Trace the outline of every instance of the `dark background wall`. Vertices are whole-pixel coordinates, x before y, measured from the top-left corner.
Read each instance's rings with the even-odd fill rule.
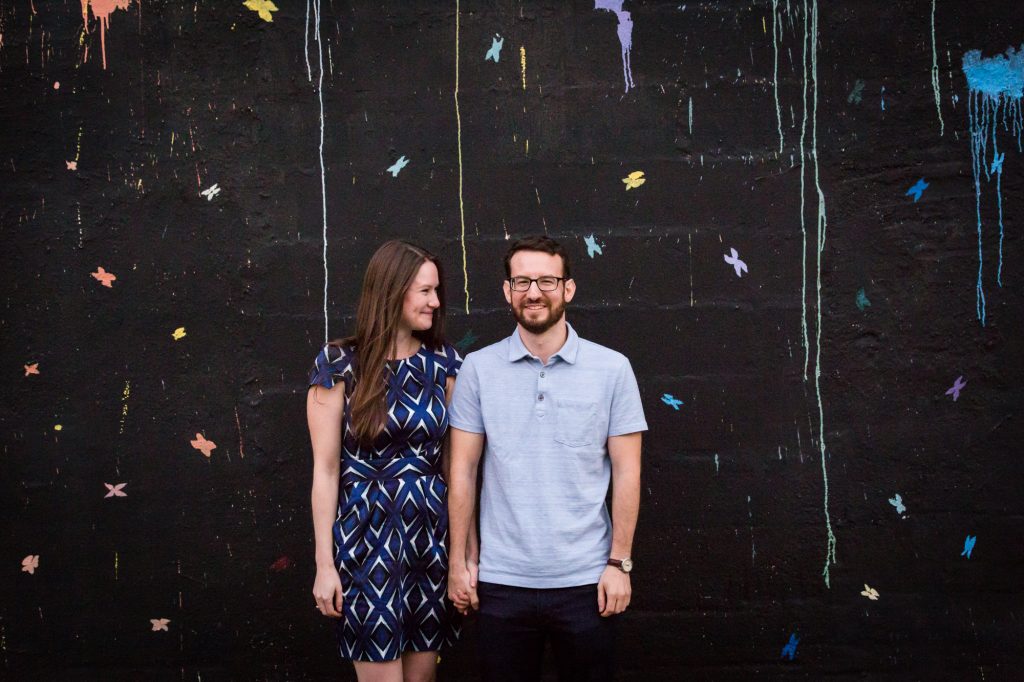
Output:
[[[649,420],[633,607],[621,621],[622,679],[1018,679],[1022,657],[1021,334],[1024,157],[1019,148],[1020,87],[996,99],[972,92],[961,62],[970,49],[989,60],[1024,41],[1024,6],[1015,0],[937,3],[933,21],[930,1],[625,2],[633,23],[629,55],[634,86],[628,89],[615,13],[586,2],[468,2],[402,2],[279,2],[268,23],[242,2],[118,0],[79,1],[3,0],[0,4],[0,224],[3,239],[2,382],[0,677],[15,679],[323,679],[351,674],[336,658],[330,626],[312,609],[313,554],[308,504],[311,459],[304,417],[305,374],[320,343],[349,332],[361,275],[371,252],[386,238],[404,236],[440,253],[448,269],[450,339],[467,352],[509,333],[514,326],[500,293],[501,257],[511,237],[547,231],[573,252],[579,293],[568,314],[582,335],[628,354],[638,376]],[[968,103],[977,105],[985,168],[1005,151],[1003,171],[975,180]],[[473,679],[471,626],[465,644],[441,663],[445,679]],[[1002,286],[997,285],[1000,195],[1004,228]],[[983,326],[975,290],[980,255],[986,306]],[[724,257],[734,247],[748,269],[740,278]],[[197,433],[217,445],[207,456],[191,444]],[[497,33],[504,41],[497,61],[484,59]],[[629,191],[622,180],[636,170],[647,182]],[[1024,72],[1024,65],[1008,61],[999,80]],[[917,201],[907,192],[921,177],[929,184]],[[966,383],[956,400],[947,391],[961,375]],[[385,171],[404,155],[409,163],[394,176]]]

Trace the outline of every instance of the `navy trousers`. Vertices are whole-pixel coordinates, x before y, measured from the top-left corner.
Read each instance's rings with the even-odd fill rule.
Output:
[[[591,682],[612,680],[614,676],[614,633],[616,616],[601,617],[597,608],[597,584],[565,588],[543,589],[523,588],[481,582],[477,584],[480,603],[478,621],[478,644],[483,680],[487,682],[529,682],[541,679],[541,670],[546,642],[550,642],[559,682]]]

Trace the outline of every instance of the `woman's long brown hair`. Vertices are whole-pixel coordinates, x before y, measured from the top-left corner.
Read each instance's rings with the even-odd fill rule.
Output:
[[[440,262],[434,255],[422,248],[401,240],[391,240],[381,245],[371,258],[365,273],[357,309],[355,334],[332,343],[355,349],[357,359],[355,367],[356,386],[350,400],[351,428],[356,439],[363,447],[370,447],[384,426],[387,416],[386,397],[390,370],[386,366],[388,357],[397,354],[397,334],[406,293],[424,262],[432,262],[438,270],[439,284],[437,293],[440,306],[434,311],[430,330],[413,331],[413,335],[431,349],[440,349],[444,343],[445,297],[444,273]]]

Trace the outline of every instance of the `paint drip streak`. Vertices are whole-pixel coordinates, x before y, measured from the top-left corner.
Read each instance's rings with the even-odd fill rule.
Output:
[[[459,106],[459,83],[460,51],[459,47],[460,35],[460,1],[456,0],[455,62],[454,100],[457,123],[457,149],[459,173],[458,178],[459,211],[460,219],[460,240],[462,255],[462,267],[464,278],[465,312],[469,314],[469,299],[467,259],[465,240],[465,227],[463,189],[463,168],[461,134],[461,118]],[[525,49],[523,48],[524,87],[525,89]]]
[[[823,575],[826,586],[830,588],[830,565],[836,562],[836,540],[831,524],[829,508],[829,487],[826,460],[826,449],[824,415],[821,391],[821,338],[822,324],[821,301],[821,286],[822,258],[827,226],[825,199],[820,183],[819,166],[817,150],[817,109],[818,97],[817,56],[818,28],[818,0],[813,0],[811,31],[811,68],[813,84],[812,143],[812,156],[814,164],[815,183],[818,199],[817,230],[816,315],[816,331],[815,389],[817,400],[819,423],[819,442],[823,481],[823,504],[827,533],[827,547]]]
[[[322,218],[322,253],[324,280],[323,291],[324,341],[325,345],[329,338],[328,303],[328,267],[327,254],[328,246],[325,165],[324,158],[324,127],[323,84],[323,46],[320,29],[321,11],[321,0],[314,0],[315,36],[318,52],[318,82],[317,89],[319,105],[319,160],[321,175]]]
[[[931,26],[932,56],[933,60],[931,74],[934,97],[937,113],[940,124],[940,136],[944,136],[944,123],[941,112],[941,103],[939,77],[939,71],[937,57],[935,19],[936,0],[932,0],[931,15]]]
[[[780,35],[781,29],[778,25],[778,17],[777,10],[778,0],[772,0],[773,26],[773,51],[774,55],[773,72],[773,84],[779,141],[779,155],[783,153],[784,141],[781,117],[781,110],[779,96],[778,71],[778,52]]]
[[[809,353],[809,343],[807,319],[807,236],[805,218],[806,211],[805,204],[806,144],[807,114],[807,31],[806,0],[804,0],[804,26],[802,62],[803,77],[802,82],[802,117],[799,147],[800,155],[800,222],[802,237],[801,329],[801,336],[804,353],[803,378],[805,383],[808,379]]]

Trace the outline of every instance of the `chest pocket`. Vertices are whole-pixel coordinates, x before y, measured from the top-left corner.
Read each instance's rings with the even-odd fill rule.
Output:
[[[597,412],[597,406],[595,402],[572,400],[556,400],[556,418],[555,441],[569,447],[578,448],[593,444],[596,437],[595,429]]]

